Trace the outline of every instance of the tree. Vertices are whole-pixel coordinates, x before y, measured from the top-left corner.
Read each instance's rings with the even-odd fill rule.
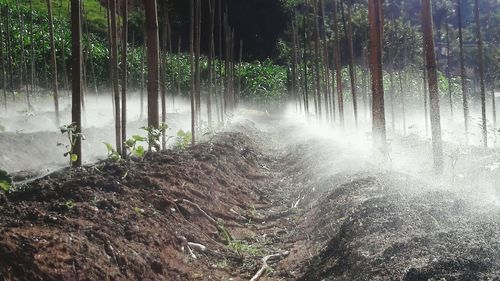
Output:
[[[196,109],[195,86],[195,76],[194,63],[195,30],[195,0],[190,0],[190,9],[191,13],[190,18],[190,62],[191,86],[190,90],[191,98],[191,125],[192,141],[192,145],[195,145],[196,141]]]
[[[343,95],[343,91],[341,71],[340,45],[339,34],[338,22],[337,17],[337,0],[334,0],[333,7],[333,18],[332,16],[333,24],[333,31],[335,35],[334,42],[334,56],[336,73],[336,77],[337,83],[336,82],[337,90],[338,105],[339,113],[339,119],[341,127],[345,126],[344,125],[344,112]]]
[[[383,27],[382,23],[383,13],[381,0],[373,0],[368,2],[368,8],[370,31],[370,67],[372,86],[372,135],[374,148],[385,155],[386,147],[386,129],[385,118],[384,95],[383,83],[382,62],[382,39]]]
[[[52,13],[52,0],[47,0],[47,9],[49,24],[49,32],[51,52],[51,56],[52,78],[52,84],[54,104],[56,121],[57,126],[60,126],[59,109],[58,87],[58,83],[56,51],[54,36],[53,11]]]
[[[468,140],[469,130],[468,131],[469,123],[469,112],[468,99],[466,75],[465,66],[465,57],[463,45],[462,19],[462,13],[461,15],[462,5],[462,0],[457,0],[457,6],[458,28],[459,39],[460,61],[461,79],[461,83],[463,103],[464,125],[466,141]]]
[[[81,134],[82,130],[81,125],[81,107],[82,85],[82,59],[81,36],[81,4],[80,0],[71,0],[71,23],[72,45],[72,121],[76,126],[76,141],[72,149],[71,153],[77,156],[77,160],[72,162],[74,167],[79,167],[82,163],[82,152],[81,143],[82,139]]]
[[[117,30],[116,9],[116,0],[110,0],[109,6],[110,10],[110,16],[111,46],[110,44],[111,52],[111,58],[110,56],[111,65],[110,69],[113,88],[114,97],[115,119],[115,131],[116,147],[116,151],[121,154],[122,152],[122,145],[121,122],[120,97],[118,77],[119,77],[118,68]]]
[[[349,73],[351,85],[351,91],[353,102],[354,115],[355,119],[355,123],[356,129],[358,126],[358,111],[357,100],[356,85],[353,60],[354,60],[353,46],[352,19],[352,5],[351,0],[347,0],[347,19],[344,19],[344,28],[347,40],[348,40],[348,51]],[[342,3],[341,5],[343,18],[344,18],[344,8]]]
[[[123,23],[122,32],[122,68],[121,72],[122,76],[122,93],[121,116],[121,132],[122,152],[122,156],[126,158],[127,152],[127,148],[123,143],[127,138],[127,85],[128,79],[127,72],[128,74],[127,59],[127,54],[128,32],[128,5],[127,0],[122,0],[122,19]]]
[[[424,48],[426,60],[425,59],[428,78],[431,125],[432,138],[434,162],[435,169],[438,173],[442,172],[443,166],[443,155],[441,135],[441,123],[440,118],[439,97],[437,79],[437,69],[436,58],[434,48],[433,23],[432,22],[432,9],[430,0],[422,0],[422,26],[424,41]]]
[[[488,147],[487,131],[486,108],[485,80],[484,75],[484,65],[483,46],[481,32],[481,28],[479,8],[478,0],[475,0],[475,11],[476,31],[478,51],[478,57],[480,85],[481,97],[482,121],[482,128],[483,144],[484,148]]]
[[[147,82],[148,102],[148,126],[151,128],[159,128],[159,109],[158,105],[159,89],[159,36],[158,29],[157,6],[156,0],[143,0],[145,10],[147,38],[147,54],[148,76]]]

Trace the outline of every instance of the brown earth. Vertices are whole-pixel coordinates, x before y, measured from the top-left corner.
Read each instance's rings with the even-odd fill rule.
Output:
[[[262,258],[267,255],[284,254],[269,261],[261,280],[500,280],[500,208],[445,190],[439,190],[424,182],[408,175],[376,168],[370,164],[351,157],[352,153],[329,140],[308,138],[296,124],[285,123],[279,118],[253,116],[256,121],[238,120],[225,132],[218,133],[206,142],[184,151],[171,150],[149,155],[142,161],[130,161],[119,163],[102,162],[76,170],[65,169],[18,187],[18,191],[0,198],[0,279],[9,280],[249,280],[262,266]]]

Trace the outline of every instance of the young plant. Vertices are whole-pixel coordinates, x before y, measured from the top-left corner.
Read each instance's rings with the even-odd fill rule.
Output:
[[[186,132],[181,129],[177,132],[177,136],[175,146],[177,149],[184,150],[188,147],[192,140],[192,136],[191,132],[188,131]]]
[[[126,147],[130,151],[129,156],[132,155],[137,156],[135,157],[141,158],[144,156],[145,152],[144,146],[140,145],[138,145],[138,143],[147,141],[147,138],[139,135],[133,135],[132,138],[128,139],[125,143]]]
[[[72,124],[60,126],[60,133],[66,135],[67,139],[68,139],[69,145],[65,145],[61,143],[56,144],[59,146],[63,146],[68,150],[64,153],[64,157],[68,157],[70,166],[72,165],[72,163],[78,160],[78,155],[73,153],[75,145],[76,145],[76,141],[80,138],[85,141],[85,136],[81,133],[77,133],[77,124],[75,123],[70,123]]]
[[[5,171],[0,169],[0,190],[2,190],[6,193],[8,193],[12,186],[12,177]]]
[[[159,128],[147,127],[142,127],[140,128],[148,133],[147,140],[147,142],[151,151],[159,151],[160,149],[160,139],[163,131],[167,129],[168,129],[168,125],[164,123],[161,123]]]
[[[121,156],[120,155],[113,146],[109,143],[105,143],[107,142],[104,143],[107,149],[107,159],[113,162],[117,162],[121,160]]]

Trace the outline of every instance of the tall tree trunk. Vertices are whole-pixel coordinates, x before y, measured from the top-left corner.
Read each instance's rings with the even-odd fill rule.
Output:
[[[3,9],[4,8],[0,7],[0,61],[1,65],[2,85],[3,91],[4,105],[4,109],[7,113],[8,108],[7,103],[7,80],[5,68],[6,61],[4,58],[4,54],[5,50],[4,45],[5,34],[4,32],[5,28],[3,20],[4,15],[3,13]]]
[[[468,142],[469,134],[469,110],[468,99],[466,75],[465,64],[465,57],[463,45],[462,19],[461,10],[461,4],[462,0],[457,0],[457,7],[458,27],[459,39],[460,59],[461,79],[461,83],[463,102],[464,124],[466,142]]]
[[[483,143],[484,149],[488,147],[487,125],[486,108],[486,95],[485,84],[484,71],[485,73],[484,66],[483,45],[482,41],[481,28],[480,18],[479,5],[478,0],[475,0],[475,11],[476,31],[478,51],[478,56],[480,87],[481,98],[482,120],[482,129]]]
[[[344,113],[343,90],[342,79],[341,66],[340,49],[339,30],[337,16],[337,4],[338,4],[337,0],[334,0],[333,9],[333,31],[335,35],[334,50],[335,62],[336,76],[337,84],[336,82],[338,103],[340,125],[343,129],[344,125]],[[376,3],[379,4],[381,3]]]
[[[168,27],[168,0],[163,3],[164,22],[161,34],[161,47],[160,56],[161,54],[160,63],[160,77],[161,77],[160,81],[161,103],[161,122],[166,125],[166,116],[167,112],[166,107],[167,77],[166,73],[167,55],[168,33],[169,32]],[[162,138],[162,150],[166,150],[166,129],[163,125],[161,132]]]
[[[315,60],[314,64],[315,68],[315,73],[316,91],[315,100],[316,112],[318,120],[322,120],[322,114],[321,91],[321,76],[320,63],[321,59],[320,50],[320,38],[319,21],[318,2],[316,2],[320,0],[313,0],[314,15],[315,33],[315,42],[314,44]]]
[[[443,156],[440,115],[438,86],[437,81],[437,71],[436,58],[434,48],[433,23],[432,22],[432,9],[430,0],[422,0],[422,25],[424,40],[424,47],[426,60],[426,65],[428,77],[429,93],[431,124],[432,138],[433,148],[434,164],[436,172],[441,173],[443,168]]]
[[[452,89],[452,85],[450,69],[451,69],[451,58],[450,54],[451,52],[450,48],[449,29],[449,17],[447,16],[445,24],[446,34],[446,40],[447,52],[446,50],[447,67],[446,71],[448,86],[448,94],[449,98],[450,114],[453,119],[453,110]]]
[[[394,77],[394,70],[391,68],[393,67],[392,65],[389,72],[390,86],[389,96],[390,102],[391,124],[391,127],[392,131],[395,131],[395,107],[394,103],[396,91],[395,92]]]
[[[123,143],[127,140],[127,91],[128,79],[127,72],[128,74],[127,60],[127,56],[128,30],[128,5],[127,0],[122,0],[122,19],[123,23],[122,30],[122,52],[121,56],[122,62],[122,67],[121,71],[122,77],[121,76],[122,84],[122,93],[121,116],[121,139]],[[122,156],[126,157],[127,153],[127,149],[125,145],[122,145]]]
[[[51,51],[51,56],[52,78],[52,83],[54,103],[56,123],[59,128],[59,124],[60,126],[59,109],[58,86],[57,63],[56,54],[56,50],[54,36],[54,29],[53,20],[52,5],[51,0],[47,0],[47,4],[49,24],[49,32]]]
[[[148,126],[151,128],[159,128],[159,110],[158,106],[159,84],[159,39],[158,28],[157,5],[156,0],[143,0],[146,14],[147,44],[148,86],[147,84],[148,100]]]
[[[177,56],[177,61],[176,68],[177,66],[177,71],[179,74],[177,78],[177,95],[178,95],[180,99],[182,94],[181,89],[181,77],[180,73],[181,71],[181,67],[182,67],[180,62],[181,56],[181,47],[182,41],[181,36],[179,36],[178,41],[177,49],[177,53],[178,57]],[[172,96],[172,106],[175,111],[175,98],[176,97]]]
[[[383,28],[382,21],[383,17],[382,13],[383,13],[381,0],[373,0],[368,2],[368,13],[370,29],[370,66],[372,86],[372,94],[373,98],[372,107],[372,135],[374,148],[384,155],[386,152],[386,128],[385,119],[384,96],[382,64],[382,40],[381,40]]]
[[[403,77],[403,72],[402,69],[399,73],[399,81],[401,100],[402,113],[403,131],[403,136],[406,136],[406,105],[405,94],[403,88],[403,80],[402,75]]]
[[[349,69],[349,73],[351,85],[351,90],[353,102],[354,115],[355,119],[355,125],[358,129],[358,110],[357,99],[356,86],[353,57],[354,57],[353,51],[352,18],[351,16],[352,12],[352,5],[351,0],[347,0],[347,20],[344,20],[344,28],[348,42],[348,53]],[[343,18],[344,16],[344,10],[342,2],[341,5]],[[346,26],[346,21],[348,22]]]
[[[122,152],[122,146],[121,123],[121,111],[119,85],[118,61],[117,36],[117,26],[116,11],[117,13],[116,2],[118,0],[111,0],[110,6],[111,34],[111,70],[113,90],[114,95],[115,115],[115,129],[116,147],[116,151],[121,154]]]
[[[145,78],[145,63],[147,54],[146,47],[146,39],[145,37],[143,44],[142,54],[141,61],[141,72],[140,91],[140,117],[141,121],[144,116],[144,98]]]
[[[81,4],[80,0],[71,0],[71,20],[72,42],[72,121],[76,126],[76,132],[77,134],[82,132],[81,123],[81,107],[82,85],[82,60],[81,37]],[[81,137],[77,135],[75,144],[72,148],[72,154],[76,154],[77,160],[72,162],[74,167],[79,167],[82,163],[82,156]]]
[[[6,15],[6,38],[7,60],[7,64],[9,79],[9,89],[11,93],[14,104],[16,99],[15,100],[14,83],[13,72],[12,65],[13,67],[12,51],[12,47],[10,38],[11,36],[10,14],[10,10],[8,6],[5,7]]]
[[[201,53],[200,55],[201,37],[201,8],[202,2],[199,0],[195,0],[195,47],[195,89],[196,111],[197,113],[196,118],[197,121],[196,126],[198,130],[200,125],[201,119],[201,79],[200,61]]]
[[[428,121],[429,117],[428,104],[428,89],[427,72],[426,65],[425,50],[423,50],[424,55],[423,76],[423,85],[424,105],[424,110],[425,128],[426,136],[428,136],[429,126]]]
[[[209,26],[209,54],[208,58],[209,80],[209,86],[207,98],[207,108],[208,126],[211,131],[213,125],[212,114],[212,95],[214,92],[214,67],[213,69],[214,64],[215,44],[214,38],[215,18],[215,0],[208,0],[209,12],[210,21]]]
[[[24,35],[24,22],[23,15],[20,9],[20,5],[19,0],[16,1],[16,2],[18,14],[19,26],[19,36],[20,43],[19,41],[20,47],[20,57],[21,63],[20,61],[21,66],[20,75],[20,86],[22,87],[24,82],[26,92],[26,96],[27,106],[28,109],[32,108],[28,83],[27,84],[24,80],[26,77],[26,67],[25,56]]]
[[[303,62],[304,68],[303,66],[304,76],[304,105],[305,113],[308,118],[309,115],[309,103],[308,82],[308,78],[307,63],[308,59],[307,52],[307,24],[308,20],[307,13],[306,11],[303,17]]]
[[[193,147],[196,142],[196,112],[195,81],[195,65],[194,67],[195,61],[194,55],[195,49],[194,51],[195,43],[195,11],[196,11],[195,4],[195,0],[190,0],[190,63],[191,85],[190,91],[191,97],[191,123],[192,143]]]
[[[30,18],[29,22],[30,22],[29,26],[30,32],[30,91],[32,95],[35,89],[35,64],[34,49],[35,43],[34,39],[33,26],[33,0],[29,0],[30,12]]]

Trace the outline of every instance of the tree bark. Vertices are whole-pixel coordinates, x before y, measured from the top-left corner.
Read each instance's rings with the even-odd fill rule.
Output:
[[[358,129],[358,109],[357,98],[356,85],[353,58],[354,56],[353,51],[352,18],[351,19],[352,9],[352,5],[351,0],[347,0],[347,19],[343,21],[345,26],[347,21],[347,25],[345,28],[346,37],[348,41],[348,53],[349,69],[349,73],[351,85],[351,90],[353,102],[354,115],[355,119],[355,125]],[[344,9],[342,3],[342,15]]]
[[[159,38],[158,29],[157,6],[156,0],[143,0],[146,14],[147,44],[147,54],[148,76],[147,82],[148,102],[148,126],[151,128],[159,128],[159,109],[158,105],[159,87]]]
[[[433,23],[432,22],[432,9],[430,0],[422,0],[422,25],[424,40],[424,47],[426,60],[426,66],[428,78],[431,122],[431,126],[433,149],[434,165],[436,173],[441,173],[443,169],[443,157],[440,114],[438,86],[437,81],[437,71],[436,58],[434,48]]]
[[[128,4],[127,0],[122,0],[122,19],[123,23],[122,32],[122,67],[121,71],[122,77],[121,76],[122,84],[122,93],[121,116],[121,139],[124,143],[127,139],[127,91],[128,79],[127,72],[128,74],[127,60],[127,56],[128,30]],[[122,145],[122,156],[125,157],[127,156],[127,149],[125,145]]]
[[[370,31],[370,66],[372,86],[372,94],[373,98],[372,105],[372,135],[374,148],[384,155],[386,152],[386,128],[385,119],[384,96],[383,82],[382,63],[382,41],[381,39],[383,27],[382,22],[383,15],[382,17],[381,0],[373,0],[368,2],[368,8]]]
[[[195,41],[195,10],[196,12],[195,4],[195,0],[190,0],[190,14],[191,12],[190,19],[190,63],[191,85],[190,91],[191,97],[191,123],[192,143],[193,147],[196,142],[196,112],[195,81],[195,65],[194,67],[195,61],[194,55],[195,49],[194,51]]]
[[[343,94],[343,90],[341,68],[340,48],[339,31],[337,16],[337,0],[334,0],[333,7],[333,28],[335,36],[334,49],[336,76],[337,84],[336,82],[338,103],[340,125],[343,129],[344,125],[344,109]],[[377,1],[376,5],[380,5],[379,0]]]
[[[462,96],[463,102],[464,124],[466,142],[468,142],[469,134],[469,110],[468,99],[466,75],[465,66],[465,57],[463,45],[462,19],[461,10],[461,4],[462,0],[457,0],[457,8],[458,26],[459,40],[460,58],[461,80]]]
[[[453,119],[453,110],[452,89],[452,85],[450,69],[451,69],[451,62],[450,49],[449,28],[449,20],[448,15],[445,23],[446,35],[446,42],[447,50],[446,54],[447,64],[446,74],[448,83],[448,94],[449,98],[450,114]]]
[[[110,12],[111,34],[111,70],[113,90],[114,95],[115,115],[115,129],[116,151],[121,154],[122,152],[122,146],[121,123],[121,106],[120,101],[119,82],[118,63],[117,36],[116,3],[117,0],[110,0]]]
[[[71,0],[71,20],[72,42],[72,121],[76,126],[76,133],[79,134],[82,132],[81,123],[81,107],[82,85],[82,59],[81,36],[81,4],[80,0]],[[72,162],[74,167],[79,167],[82,163],[82,156],[81,137],[77,135],[75,144],[72,148],[72,153],[77,155],[76,161]]]
[[[475,11],[476,31],[478,52],[478,56],[480,87],[481,100],[482,118],[482,127],[483,145],[485,149],[488,147],[487,122],[486,111],[486,95],[485,84],[484,71],[485,73],[484,66],[483,45],[481,31],[480,14],[479,9],[479,5],[478,0],[475,0]]]
[[[54,29],[53,20],[52,5],[51,0],[47,0],[47,4],[49,24],[49,34],[51,50],[51,54],[52,80],[52,84],[53,94],[55,113],[56,123],[59,128],[59,124],[60,126],[59,109],[58,86],[57,64],[56,51],[54,36]]]

